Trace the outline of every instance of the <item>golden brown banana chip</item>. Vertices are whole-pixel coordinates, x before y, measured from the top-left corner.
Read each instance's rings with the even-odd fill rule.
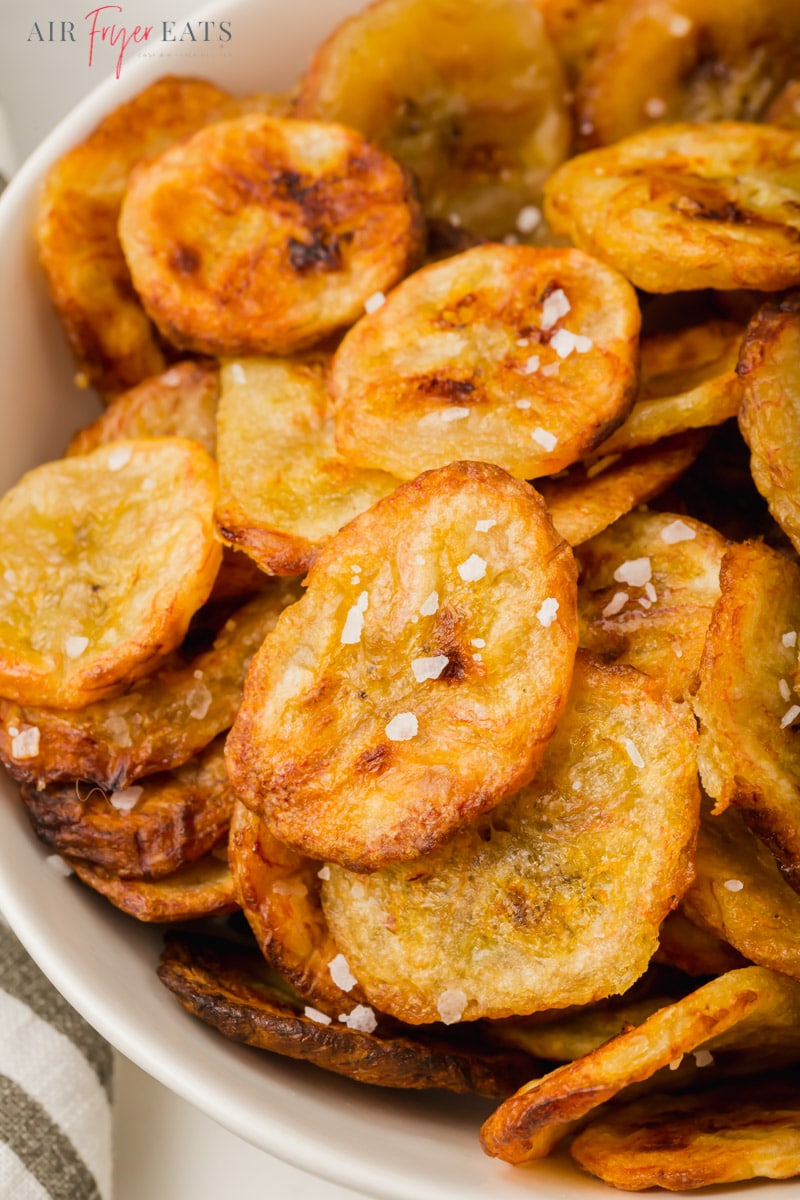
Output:
[[[150,317],[175,346],[214,355],[283,354],[312,344],[358,318],[369,298],[395,285],[422,254],[423,221],[407,175],[394,160],[345,127],[252,114],[210,126],[133,171],[121,212],[119,233],[134,284]]]
[[[250,949],[205,936],[169,934],[158,971],[161,982],[175,994],[183,1007],[230,1039],[312,1064],[371,1085],[417,1089],[442,1088],[458,1093],[475,1093],[494,1098],[510,1094],[525,1068],[525,1055],[449,1043],[442,1037],[399,1032],[366,1006],[347,1004],[336,1020],[308,1005]]]
[[[700,431],[691,431],[620,455],[612,455],[592,463],[577,463],[556,478],[538,480],[536,485],[546,502],[555,527],[570,545],[578,546],[601,532],[620,517],[657,496],[678,480],[692,465],[705,444],[705,435]]]
[[[162,373],[147,379],[117,397],[100,417],[75,435],[68,446],[67,455],[84,454],[107,442],[123,439],[174,436],[184,437],[199,442],[213,458],[216,453],[216,413],[219,394],[219,370],[216,362],[186,361],[174,365]]]
[[[223,541],[248,553],[267,573],[301,575],[308,570],[320,546],[352,518],[398,486],[399,480],[385,473],[355,468],[336,452],[332,406],[327,394],[327,360],[320,356],[289,360],[260,358],[227,362],[222,369],[222,394],[219,409],[219,448],[220,494],[215,519]]]
[[[299,115],[341,122],[357,129],[412,170],[419,180],[427,214],[446,219],[453,213],[469,228],[494,237],[509,233],[539,199],[545,177],[567,154],[571,128],[564,104],[562,71],[533,4],[526,0],[380,0],[341,24],[316,52],[297,99]]]
[[[185,864],[169,875],[156,880],[124,879],[104,868],[73,857],[66,859],[80,880],[127,914],[143,922],[169,923],[224,914],[236,910],[233,882],[227,862],[227,852],[224,846],[213,850],[197,861]]]
[[[800,980],[800,898],[782,876],[772,856],[762,842],[748,830],[738,813],[731,809],[717,816],[703,815],[696,852],[696,877],[683,899],[683,908],[688,917],[704,929],[723,938],[753,962]]]
[[[636,387],[636,355],[640,316],[634,292],[620,276],[578,251],[486,244],[419,271],[400,285],[379,310],[364,317],[344,338],[333,360],[330,387],[336,406],[336,440],[345,457],[362,466],[380,467],[404,479],[459,458],[495,462],[519,477],[532,478],[557,472],[588,452],[626,416]]]
[[[727,121],[714,123],[659,126],[633,135],[616,144],[578,156],[558,168],[546,185],[545,212],[554,233],[568,236],[579,247],[611,265],[642,290],[659,293],[703,288],[775,291],[799,283],[800,272],[800,134],[775,127]]]
[[[226,94],[206,81],[188,78],[167,77],[156,81],[133,99],[113,110],[86,140],[61,157],[48,174],[38,214],[36,232],[40,258],[48,278],[52,298],[79,366],[87,381],[111,396],[163,370],[166,363],[160,341],[131,286],[130,276],[117,235],[117,220],[130,173],[136,162],[157,155],[178,140],[228,113],[232,102]]]
[[[211,647],[183,662],[178,656],[119,696],[70,711],[36,708],[0,699],[0,760],[17,781],[40,786],[49,782],[79,779],[112,791],[125,788],[141,777],[181,766],[232,724],[240,703],[243,683],[252,656],[283,610],[301,594],[297,582],[272,583],[269,589],[236,611],[215,637]]]
[[[223,838],[230,823],[233,799],[224,764],[224,739],[217,739],[207,750],[172,773],[153,775],[135,786],[109,793],[97,786],[79,782],[48,787],[40,791],[25,786],[20,790],[37,837],[57,853],[80,857],[125,879],[156,879],[172,873],[183,864],[197,860]]]
[[[720,592],[719,573],[727,543],[714,529],[690,518],[667,513],[630,512],[580,548],[577,555],[580,569],[579,604],[581,644],[608,661],[627,663],[660,680],[675,700],[684,697],[699,665],[708,626]]]
[[[365,871],[425,852],[531,779],[566,699],[576,646],[575,577],[572,552],[556,534],[540,498],[529,485],[486,463],[455,463],[403,485],[346,526],[324,547],[309,573],[304,597],[283,615],[252,663],[241,708],[227,743],[228,770],[239,798],[264,816],[274,836],[311,857]]]
[[[237,897],[266,961],[277,970],[311,1003],[328,1013],[340,1013],[347,1004],[365,1003],[366,999],[332,937],[320,902],[320,891],[325,870],[319,862],[303,857],[271,836],[263,819],[238,802],[234,807],[229,840],[229,859],[235,882]]]
[[[683,900],[680,906],[665,919],[659,934],[659,947],[654,957],[654,962],[673,967],[689,975],[714,976],[747,965],[747,960],[725,941],[693,923],[687,918]]]
[[[633,0],[615,9],[613,25],[607,25],[580,80],[575,100],[576,116],[583,146],[607,145],[659,121],[713,122],[729,119],[757,121],[785,81],[796,71],[800,60],[800,9],[781,0],[728,0]]]
[[[532,783],[425,858],[391,866],[364,877],[331,865],[322,889],[323,907],[334,938],[372,1005],[409,1023],[495,1018],[590,1002],[627,989],[645,971],[658,942],[658,927],[688,885],[698,812],[694,722],[686,706],[669,702],[645,676],[628,668],[605,667],[579,654],[568,704]]]
[[[800,361],[800,293],[796,292],[774,305],[766,305],[750,323],[742,347],[739,370],[743,383],[743,397],[739,418],[739,427],[751,451],[751,471],[757,488],[767,501],[771,514],[791,540],[796,549],[800,549]]]
[[[19,703],[72,709],[122,692],[133,681],[152,671],[182,640],[193,615],[210,593],[222,554],[214,535],[213,512],[217,487],[216,467],[204,449],[185,439],[116,441],[83,456],[48,463],[29,472],[0,502],[0,556],[5,567],[0,582],[0,694]]]
[[[791,685],[797,670],[797,640],[800,627],[800,567],[759,542],[731,546],[724,557],[720,574],[721,594],[712,617],[699,670],[699,687],[693,702],[701,727],[698,761],[704,788],[715,801],[717,814],[732,804],[739,808],[748,826],[769,846],[790,885],[800,891],[800,761],[795,728],[800,712],[797,695]]]
[[[787,1073],[748,1081],[746,1088],[725,1086],[685,1095],[651,1095],[596,1119],[572,1141],[570,1155],[585,1169],[615,1187],[632,1192],[658,1186],[675,1192],[761,1177],[783,1179],[800,1174],[800,1086],[795,1075]]]
[[[716,1047],[758,1048],[784,1042],[797,1050],[796,1024],[800,1015],[800,987],[796,982],[759,967],[746,967],[714,979],[682,999],[656,1012],[639,1026],[614,1037],[593,1052],[528,1083],[500,1106],[481,1128],[481,1143],[486,1153],[516,1164],[544,1156],[586,1113],[616,1096],[623,1088],[646,1079],[703,1046],[712,1056]]]
[[[641,342],[641,378],[638,396],[629,416],[621,426],[594,451],[594,458],[621,452],[693,429],[718,425],[738,414],[742,391],[736,368],[743,330],[741,326],[725,321],[710,321],[701,325],[644,337]]]

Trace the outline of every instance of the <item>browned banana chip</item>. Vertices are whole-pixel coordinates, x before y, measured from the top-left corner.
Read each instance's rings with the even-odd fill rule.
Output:
[[[590,464],[580,462],[555,478],[537,480],[537,487],[546,502],[556,529],[572,547],[584,543],[637,506],[646,503],[675,483],[692,465],[705,444],[705,435],[700,431],[692,431],[619,455],[609,455]]]
[[[40,257],[48,277],[53,303],[62,321],[79,367],[88,381],[105,394],[116,394],[163,370],[166,363],[159,340],[131,286],[130,276],[117,235],[118,215],[131,170],[137,162],[162,152],[170,145],[229,112],[233,101],[223,92],[206,81],[169,77],[159,80],[109,114],[86,140],[59,159],[48,175],[38,215],[36,231]]]
[[[305,596],[284,614],[253,661],[240,711],[228,740],[228,768],[236,793],[250,807],[263,813],[274,836],[311,857],[365,870],[424,853],[532,778],[566,699],[576,646],[575,571],[571,551],[556,534],[540,498],[529,485],[486,463],[455,463],[407,483],[348,524],[324,547],[308,575]]]
[[[305,1061],[363,1083],[400,1088],[442,1088],[459,1093],[476,1093],[490,1097],[504,1097],[517,1085],[526,1057],[510,1052],[476,1050],[448,1044],[444,1038],[385,1029],[381,1016],[365,1005],[346,1004],[337,1021],[309,1006],[266,966],[258,953],[209,937],[169,935],[158,971],[159,978],[177,997],[184,1008],[232,1040]]]
[[[702,1046],[712,1058],[704,1060],[712,1067],[715,1048],[755,1048],[783,1044],[798,1052],[796,1026],[800,1013],[800,986],[792,980],[759,967],[746,967],[713,980],[686,997],[658,1011],[633,1030],[623,1032],[589,1054],[525,1085],[490,1117],[481,1130],[481,1143],[486,1153],[516,1164],[544,1156],[586,1113],[616,1096],[624,1087],[651,1078],[658,1070],[679,1062]]]
[[[216,413],[219,394],[219,371],[216,362],[187,361],[176,364],[160,374],[146,380],[117,397],[100,417],[75,435],[69,444],[67,455],[84,454],[107,442],[123,439],[168,436],[180,436],[199,442],[213,458],[216,453]]]
[[[747,829],[738,813],[729,810],[717,816],[703,815],[698,837],[695,878],[682,903],[687,916],[703,928],[723,938],[753,962],[800,980],[800,898],[782,876],[772,856],[762,842]]]
[[[554,233],[569,236],[576,245],[612,266],[642,290],[659,293],[703,288],[777,290],[799,283],[800,275],[800,133],[774,127],[730,122],[661,126],[633,135],[616,144],[578,156],[556,170],[546,185],[545,212]]]
[[[631,512],[579,548],[578,557],[580,569],[579,604],[581,644],[607,660],[627,663],[660,680],[675,699],[684,697],[699,665],[708,626],[720,593],[719,573],[727,542],[712,528],[690,518],[666,513]]]
[[[341,1012],[346,1004],[364,1003],[366,999],[332,937],[319,900],[322,878],[330,872],[318,862],[304,857],[271,836],[263,819],[238,802],[234,808],[229,841],[229,859],[235,882],[237,897],[266,961],[277,970],[311,1003],[329,1012]]]
[[[229,618],[209,649],[185,661],[174,659],[118,697],[90,704],[80,710],[64,711],[23,706],[0,698],[0,759],[17,781],[40,786],[49,782],[80,779],[112,791],[124,789],[140,777],[176,768],[191,758],[232,724],[240,703],[244,680],[251,658],[284,609],[300,595],[299,585],[275,583]]]
[[[357,129],[412,170],[419,179],[427,214],[448,220],[452,213],[477,232],[499,237],[540,214],[534,207],[546,176],[567,154],[571,127],[564,104],[562,71],[533,4],[526,0],[381,0],[342,23],[317,51],[302,86],[298,102],[298,114],[342,122]]]
[[[156,880],[124,879],[105,869],[76,858],[66,860],[82,882],[105,897],[116,907],[143,922],[168,923],[224,914],[236,910],[233,881],[227,862],[226,847],[220,847],[194,862],[185,864],[169,875]]]
[[[113,442],[86,455],[48,463],[29,472],[0,502],[0,556],[5,567],[0,582],[0,694],[19,703],[73,709],[120,693],[132,682],[153,670],[183,639],[193,615],[209,596],[222,554],[214,535],[213,512],[217,487],[216,466],[202,447],[185,439],[166,439]]]
[[[309,568],[320,546],[352,518],[398,486],[399,481],[385,472],[356,469],[336,452],[332,406],[327,393],[327,359],[309,356],[290,360],[260,358],[227,362],[222,369],[222,394],[219,409],[219,446],[220,496],[215,516],[223,541],[248,553],[266,572],[283,575],[303,574]]]
[[[230,822],[233,800],[224,765],[224,739],[217,739],[205,752],[170,774],[153,775],[137,785],[109,793],[95,785],[82,783],[51,785],[42,792],[23,786],[22,796],[38,838],[56,852],[84,859],[125,879],[158,879],[201,857],[225,836]]]
[[[799,700],[791,685],[797,670],[797,640],[800,627],[800,568],[781,554],[755,542],[731,546],[724,557],[720,575],[721,593],[709,628],[699,672],[699,688],[693,702],[701,727],[699,762],[704,788],[716,802],[716,813],[732,804],[738,807],[750,828],[769,846],[790,885],[800,891],[800,757],[795,726],[800,714]]]
[[[369,298],[393,286],[421,256],[423,238],[422,218],[407,175],[394,160],[345,127],[254,114],[209,126],[133,172],[121,211],[119,233],[135,286],[148,313],[168,339],[179,347],[216,355],[284,353],[310,345],[357,319]]]
[[[751,450],[751,470],[755,484],[768,503],[771,514],[791,540],[796,549],[800,549],[800,395],[800,293],[794,293],[778,304],[765,306],[750,323],[742,348],[739,371],[745,389],[739,417],[740,429]]]
[[[600,1117],[579,1134],[570,1147],[571,1156],[585,1169],[615,1187],[632,1192],[657,1187],[680,1191],[762,1177],[782,1180],[800,1174],[800,1083],[789,1073],[747,1081],[747,1088],[725,1086],[686,1095],[651,1095]]]
[[[683,900],[680,907],[669,915],[662,925],[659,936],[659,947],[654,957],[655,962],[673,967],[689,975],[714,976],[747,965],[747,960],[725,941],[690,921],[686,915]]]
[[[532,478],[557,472],[588,452],[626,416],[636,388],[639,311],[634,292],[620,276],[578,251],[486,244],[419,271],[398,287],[380,309],[364,317],[346,336],[334,357],[330,385],[336,405],[337,444],[344,455],[359,465],[379,467],[405,479],[458,458],[495,462],[519,477]]]
[[[728,0],[633,0],[616,9],[614,24],[606,28],[577,88],[576,113],[583,145],[607,145],[661,120],[709,122],[731,119],[757,122],[782,85],[800,67],[800,8],[783,0]]]
[[[568,705],[532,783],[427,857],[381,869],[365,878],[332,865],[322,889],[323,906],[335,940],[372,1004],[408,1023],[495,1018],[590,1002],[627,989],[643,974],[657,946],[659,925],[688,885],[698,812],[694,722],[686,706],[671,703],[646,677],[629,668],[605,667],[579,654]]]
[[[718,425],[738,414],[742,392],[736,369],[743,327],[726,321],[711,321],[698,326],[649,336],[641,340],[641,381],[637,399],[627,420],[594,451],[596,457],[629,450],[689,430]]]

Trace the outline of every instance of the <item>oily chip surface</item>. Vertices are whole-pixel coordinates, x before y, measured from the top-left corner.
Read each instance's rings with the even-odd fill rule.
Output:
[[[379,467],[404,479],[456,459],[493,461],[519,477],[531,479],[559,471],[592,449],[626,417],[636,390],[640,315],[635,293],[617,273],[576,250],[487,244],[422,269],[398,286],[380,309],[362,318],[346,335],[333,359],[330,388],[336,405],[336,442],[344,456],[362,466]]]
[[[531,778],[566,700],[576,647],[575,570],[571,551],[556,534],[540,498],[529,485],[486,463],[455,463],[407,483],[346,526],[324,547],[308,575],[305,596],[283,615],[253,661],[240,711],[228,740],[228,768],[235,790],[246,805],[263,814],[274,836],[311,857],[365,870],[424,853]]]
[[[667,701],[638,671],[604,666],[579,654],[567,707],[532,783],[428,856],[362,876],[332,866],[322,891],[323,907],[335,939],[371,1004],[409,1023],[503,1017],[590,1002],[625,990],[643,974],[657,946],[659,926],[689,882],[698,815],[694,721],[687,707]]]
[[[87,455],[48,463],[31,471],[0,500],[0,555],[5,566],[0,586],[0,694],[19,703],[72,709],[122,692],[130,683],[153,670],[183,639],[192,616],[210,594],[222,553],[214,536],[213,511],[217,485],[215,464],[198,444],[180,438],[113,442]]]
[[[228,867],[226,848],[222,846],[216,848],[196,861],[184,864],[170,874],[158,879],[124,879],[107,869],[74,857],[66,859],[80,880],[125,913],[143,922],[163,924],[216,916],[234,911],[236,907],[232,876]]]
[[[250,114],[208,127],[134,171],[120,214],[119,234],[133,281],[146,309],[163,334],[177,346],[213,355],[285,353],[310,345],[358,318],[367,298],[394,285],[412,267],[422,251],[422,220],[409,176],[393,159],[344,126]]]

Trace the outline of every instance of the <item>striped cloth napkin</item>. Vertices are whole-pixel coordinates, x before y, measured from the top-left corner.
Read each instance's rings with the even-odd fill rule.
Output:
[[[111,1117],[110,1094],[112,1063],[110,1048],[50,985],[0,916],[0,1200],[111,1200]]]

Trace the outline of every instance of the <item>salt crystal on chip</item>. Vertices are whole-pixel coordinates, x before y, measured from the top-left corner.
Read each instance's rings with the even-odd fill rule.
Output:
[[[742,881],[735,879],[731,879],[725,881],[723,886],[729,891],[734,892],[742,891],[744,885]]]
[[[331,1024],[331,1018],[317,1009],[311,1006],[306,1006],[304,1009],[304,1015],[309,1019],[319,1024],[327,1026]]]
[[[517,215],[516,226],[519,232],[523,234],[528,234],[533,232],[539,225],[542,219],[542,213],[540,209],[533,205],[527,205],[522,208]]]
[[[482,638],[475,638],[471,640],[471,645],[477,649],[481,649],[485,647],[487,642]]]
[[[694,1052],[693,1051],[696,1065],[698,1068],[702,1068],[711,1065],[714,1061],[713,1055],[708,1050],[702,1049]]]
[[[441,421],[445,423],[451,423],[469,417],[471,411],[468,407],[460,406],[454,406],[447,409],[443,410],[438,414]]]
[[[421,682],[438,679],[442,672],[449,663],[449,657],[442,655],[419,657],[412,660],[412,671],[417,682]]]
[[[623,744],[630,760],[638,768],[642,768],[646,765],[638,749],[633,741],[629,738],[625,738]]]
[[[603,617],[610,617],[616,615],[623,609],[629,598],[628,593],[620,591],[616,593],[602,611]]]
[[[455,987],[446,988],[438,997],[436,1004],[442,1022],[447,1025],[460,1021],[467,1003],[467,995],[462,989]]]
[[[369,296],[364,303],[364,307],[367,314],[371,314],[376,312],[386,303],[386,297],[382,292],[378,291]]]
[[[532,431],[531,436],[533,440],[547,451],[550,452],[557,446],[558,438],[550,432],[538,427]]]
[[[364,623],[364,614],[368,607],[368,593],[364,590],[359,596],[356,604],[349,609],[340,638],[341,644],[356,644],[360,642]]]
[[[56,873],[65,878],[70,876],[74,873],[72,868],[60,855],[54,854],[46,857],[45,861],[48,867]]]
[[[642,557],[637,559],[624,561],[614,572],[615,581],[633,586],[643,587],[652,578],[652,569],[650,557]]]
[[[386,736],[392,741],[409,741],[418,735],[418,721],[416,715],[410,712],[403,712],[396,715],[385,727]]]
[[[797,631],[790,631],[782,635],[782,643],[785,647],[790,648],[796,646],[797,642]]]
[[[348,992],[354,987],[357,982],[356,978],[352,973],[345,957],[340,953],[333,958],[328,965],[329,973],[334,984],[342,990]]]
[[[247,382],[247,378],[245,370],[242,364],[238,362],[234,362],[231,366],[231,374],[234,381],[238,384],[244,384]]]
[[[460,576],[465,582],[474,582],[483,578],[486,573],[487,564],[485,560],[476,554],[472,554],[469,558],[462,563],[458,565],[457,569]]]
[[[76,659],[82,655],[89,645],[89,641],[88,637],[80,636],[69,636],[64,643],[64,650],[67,656],[71,659]]]
[[[559,601],[555,598],[550,597],[544,600],[536,614],[537,619],[543,627],[548,627],[555,621],[559,607]]]
[[[661,97],[651,97],[644,103],[644,112],[647,117],[653,119],[658,119],[664,115],[666,111],[666,103]]]
[[[127,813],[133,809],[143,793],[144,789],[142,786],[132,786],[125,789],[114,791],[108,798],[109,802],[114,809],[118,811]]]
[[[317,873],[317,877],[322,880],[326,881],[330,879],[330,867],[327,865],[323,865]]]
[[[800,715],[800,706],[796,705],[792,705],[783,716],[780,723],[780,727],[784,729],[791,725]]]
[[[560,359],[566,358],[574,352],[585,353],[592,349],[594,343],[591,339],[582,335],[575,334],[561,327],[550,339],[550,344],[556,351]]]
[[[542,307],[541,327],[544,331],[552,328],[559,319],[571,312],[571,304],[563,289],[557,289],[544,299]]]
[[[29,726],[11,738],[11,756],[17,760],[23,760],[33,758],[38,755],[40,743],[40,732],[38,727]]]
[[[352,1030],[368,1033],[372,1033],[377,1026],[377,1020],[374,1011],[368,1006],[362,1005],[358,1005],[348,1014],[340,1014],[339,1021],[345,1024]]]
[[[425,616],[429,616],[433,615],[437,612],[439,605],[439,597],[437,591],[432,591],[425,600],[419,610],[420,615]]]
[[[787,702],[791,699],[791,689],[786,679],[780,679],[778,685],[778,690],[783,700]]]
[[[497,524],[496,519],[481,519],[476,522],[475,529],[479,532],[487,532]]]
[[[526,410],[532,408],[532,401],[525,399],[520,400],[516,401],[516,407],[521,410]]]
[[[109,455],[107,462],[108,469],[112,471],[116,471],[120,470],[129,463],[132,457],[132,448],[128,445],[121,445],[114,448]]]
[[[523,374],[532,374],[539,370],[540,364],[540,357],[537,355],[531,355],[526,361],[522,369]]]
[[[675,14],[670,17],[667,28],[670,34],[675,37],[684,37],[689,33],[692,27],[692,23],[691,19],[681,14]]]
[[[696,535],[695,531],[681,519],[676,519],[661,530],[660,537],[663,542],[667,544],[675,544],[695,539]]]

